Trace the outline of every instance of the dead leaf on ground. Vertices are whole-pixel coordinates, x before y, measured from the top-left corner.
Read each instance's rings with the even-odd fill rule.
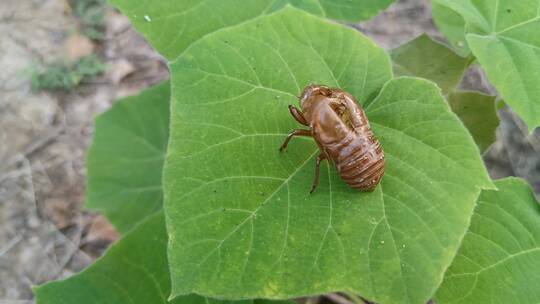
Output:
[[[100,214],[92,219],[88,232],[86,239],[86,242],[92,242],[97,241],[104,240],[112,242],[116,241],[119,237],[119,235],[115,228],[111,225],[105,217]]]

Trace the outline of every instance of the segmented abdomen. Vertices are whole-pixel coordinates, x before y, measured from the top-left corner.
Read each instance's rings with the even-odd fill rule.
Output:
[[[371,130],[363,127],[360,132],[355,132],[344,138],[340,142],[336,144],[330,156],[334,162],[341,177],[347,184],[353,188],[364,191],[373,191],[384,175],[384,170],[385,164],[384,153],[379,142],[374,136]]]

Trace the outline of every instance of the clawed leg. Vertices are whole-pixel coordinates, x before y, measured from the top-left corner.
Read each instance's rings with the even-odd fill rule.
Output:
[[[299,123],[303,125],[308,126],[308,124],[301,111],[297,108],[291,105],[289,105],[289,109],[291,114]]]
[[[280,152],[284,150],[288,145],[289,141],[295,136],[306,136],[311,137],[311,131],[302,129],[296,129],[289,133],[288,135],[283,143],[280,148]]]
[[[327,159],[325,154],[321,153],[320,153],[317,158],[316,161],[315,172],[315,176],[313,182],[312,187],[310,191],[310,194],[314,192],[318,185],[319,181],[320,169],[320,165],[322,161],[323,160]]]

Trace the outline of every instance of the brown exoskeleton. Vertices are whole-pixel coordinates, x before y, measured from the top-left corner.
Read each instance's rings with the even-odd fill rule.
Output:
[[[290,104],[289,109],[293,117],[301,124],[306,126],[310,129],[296,129],[291,132],[280,147],[280,151],[283,151],[294,136],[306,136],[313,137],[321,151],[316,160],[315,176],[310,193],[316,189],[319,179],[320,163],[326,159],[334,163],[342,179],[350,186],[361,191],[373,191],[379,183],[384,173],[385,162],[383,150],[378,140],[374,135],[364,112],[352,95],[338,88],[331,88],[321,85],[309,85],[304,90],[300,98],[302,111]]]

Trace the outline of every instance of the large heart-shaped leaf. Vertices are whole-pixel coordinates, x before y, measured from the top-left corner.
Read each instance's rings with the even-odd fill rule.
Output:
[[[493,188],[472,138],[450,109],[433,83],[415,78],[403,78],[383,84],[391,79],[391,65],[387,54],[358,32],[289,8],[282,11],[206,37],[191,47],[172,64],[172,93],[171,136],[164,174],[166,218],[170,238],[168,250],[174,296],[193,292],[221,298],[285,298],[338,291],[356,292],[382,303],[423,303],[433,294],[453,256],[464,233],[480,188]],[[317,148],[311,139],[294,139],[286,153],[279,154],[278,148],[288,132],[298,126],[288,114],[287,104],[297,104],[296,96],[308,83],[322,83],[343,88],[355,95],[365,106],[375,132],[382,142],[387,159],[386,176],[374,193],[360,193],[347,187],[331,166],[323,166],[319,188],[313,195],[309,194]]]
[[[91,266],[82,272],[66,280],[48,283],[35,289],[37,304],[93,304],[98,303],[165,304],[170,303],[191,304],[294,304],[290,301],[272,302],[254,300],[238,301],[234,302],[214,300],[195,295],[190,295],[178,297],[169,303],[170,282],[166,254],[167,235],[165,229],[163,213],[159,213],[149,218],[127,234],[120,242],[112,247],[104,256]]]
[[[103,211],[120,232],[126,232],[136,223],[161,208],[162,199],[161,182],[161,171],[168,138],[169,108],[169,84],[164,84],[144,92],[139,96],[127,98],[96,120],[96,133],[88,158],[88,186],[86,208]],[[118,0],[110,1],[125,12],[136,28],[142,32],[164,56],[173,59],[187,47],[200,38],[215,31],[247,21],[256,17],[279,9],[286,5],[290,4],[315,14],[336,19],[352,21],[366,19],[390,4],[393,0],[376,1],[366,0],[352,2],[347,0],[254,0],[249,2],[238,0],[208,0],[196,2],[184,0],[153,1],[142,3],[136,1]],[[213,17],[201,24],[200,16],[208,17],[210,13]],[[185,28],[185,32],[177,30],[181,26]]]
[[[394,49],[390,52],[392,59],[395,74],[399,76],[414,76],[428,79],[436,83],[442,90],[445,95],[456,88],[462,78],[465,71],[468,68],[469,60],[459,56],[446,46],[434,41],[428,36],[424,34]]]
[[[170,83],[166,82],[145,91],[137,96],[125,98],[117,103],[109,110],[96,119],[94,142],[90,149],[87,161],[88,178],[86,207],[104,212],[110,221],[122,232],[129,230],[132,226],[149,215],[161,209],[163,198],[161,178],[164,159],[168,140]]]
[[[123,13],[129,17],[136,29],[142,33],[162,55],[171,60],[175,58],[180,54],[190,45],[202,37],[225,28],[243,23],[265,14],[278,10],[288,4],[317,15],[339,20],[355,22],[368,19],[374,16],[393,2],[394,0],[260,0],[158,0],[151,1],[136,0],[109,0],[112,4],[119,8]]]
[[[469,47],[484,68],[490,80],[499,91],[510,107],[523,118],[531,130],[540,125],[540,70],[540,6],[540,1],[534,0],[515,1],[511,0],[486,0],[482,1],[462,0],[435,0],[439,13],[434,16],[442,15],[441,10],[452,11],[446,14],[460,15],[464,22],[464,35]],[[458,39],[457,29],[449,30],[453,26],[445,22],[449,19],[437,20],[438,25],[446,32],[452,32],[452,39]]]
[[[490,303],[504,303],[527,304],[540,302],[540,206],[536,200],[530,188],[524,181],[513,178],[509,178],[495,182],[500,191],[483,191],[476,206],[469,230],[466,235],[457,256],[445,276],[443,284],[437,292],[437,303],[473,303],[477,304]]]

